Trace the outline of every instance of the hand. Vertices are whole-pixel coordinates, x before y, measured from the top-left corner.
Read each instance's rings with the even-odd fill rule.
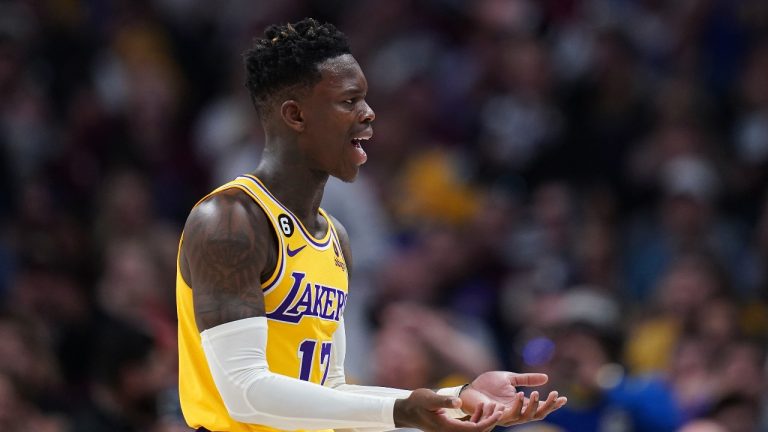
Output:
[[[462,410],[471,415],[479,404],[498,403],[507,409],[498,423],[504,426],[509,426],[542,419],[552,412],[563,406],[567,401],[567,397],[559,397],[556,391],[550,392],[545,402],[539,402],[539,393],[535,391],[531,393],[530,399],[525,398],[523,392],[517,392],[515,386],[537,386],[545,384],[548,380],[547,375],[534,373],[530,374],[517,374],[512,372],[496,371],[483,373],[461,392]]]
[[[452,408],[456,409],[461,407],[462,401],[455,397],[439,395],[429,389],[417,389],[406,399],[398,399],[394,406],[394,419],[396,427],[412,427],[429,432],[433,431],[458,432],[486,432],[491,430],[502,417],[505,409],[494,402],[479,402],[476,406],[470,419],[466,421],[451,418],[445,414],[445,410]]]

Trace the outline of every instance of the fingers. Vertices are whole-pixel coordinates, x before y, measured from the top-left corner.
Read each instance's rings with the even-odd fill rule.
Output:
[[[475,411],[470,418],[469,422],[473,423],[477,423],[486,418],[494,414],[499,410],[503,416],[506,409],[503,405],[492,402],[486,403],[480,403],[477,407]]]
[[[532,392],[529,400],[524,399],[522,393],[518,393],[517,397],[509,408],[500,422],[501,425],[508,426],[544,419],[549,414],[567,404],[567,397],[559,397],[558,392],[554,391],[550,393],[545,401],[539,401],[539,396],[538,392]]]
[[[484,410],[485,405],[486,404],[481,402],[476,408],[474,412],[470,418],[469,421],[473,423],[476,423],[482,418]]]
[[[544,418],[552,412],[564,406],[567,402],[567,397],[558,397],[558,393],[556,391],[552,391],[549,395],[546,401],[540,404],[534,417],[535,420],[540,420]]]
[[[443,402],[447,405],[443,405],[447,408],[458,409],[462,406],[462,402],[460,398],[453,397],[449,397]]]
[[[560,408],[566,404],[568,399],[566,398],[568,397],[559,397],[556,402],[555,409],[555,410]]]
[[[551,412],[555,409],[555,405],[558,399],[558,391],[551,391],[544,402],[538,404],[537,412],[534,416],[534,419],[538,420],[542,419]]]
[[[509,426],[517,424],[522,415],[522,408],[524,407],[525,399],[524,395],[521,391],[514,396],[514,398],[511,403],[508,405],[502,418],[499,423],[504,426]]]
[[[510,373],[509,377],[509,381],[512,386],[539,386],[544,384],[548,381],[548,377],[546,374],[536,373],[530,373],[520,374]]]
[[[534,420],[539,404],[539,392],[535,391],[531,393],[529,401],[527,405],[523,411],[521,418],[520,417],[521,422],[528,422]]]
[[[504,412],[504,408],[494,403],[481,403],[473,414],[469,421],[463,421],[442,416],[442,421],[439,422],[437,430],[449,432],[486,432],[492,429],[498,422],[501,418]]]
[[[499,404],[492,403],[485,408],[489,416],[497,415],[498,419],[485,428],[484,427],[483,432],[489,432],[500,422],[504,415],[506,409],[503,405]]]
[[[497,405],[494,403],[487,403],[489,404],[484,404],[482,417],[478,420],[473,422],[463,422],[468,428],[462,430],[469,432],[484,432],[493,428],[500,419],[503,414],[503,408],[497,410]]]
[[[469,421],[463,421],[449,417],[446,412],[446,408],[461,408],[462,400],[454,397],[438,395],[427,389],[418,389],[413,391],[408,398],[396,400],[393,412],[396,427],[415,427],[424,431],[457,432],[486,432],[493,428],[501,418],[505,411],[504,405],[500,403],[489,401],[482,402],[477,405]]]
[[[446,396],[438,395],[433,393],[432,403],[435,410],[442,408],[460,409],[462,403],[461,399],[451,396]]]
[[[515,420],[519,419],[522,414],[522,409],[524,405],[525,401],[524,394],[521,392],[516,395],[515,399],[512,403],[510,409],[514,414]]]

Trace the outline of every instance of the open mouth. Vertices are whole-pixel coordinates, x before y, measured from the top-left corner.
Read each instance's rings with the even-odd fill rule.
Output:
[[[367,156],[365,151],[362,146],[362,142],[367,142],[370,136],[367,137],[353,138],[350,141],[353,147],[354,157],[354,162],[357,166],[364,164],[367,160]]]

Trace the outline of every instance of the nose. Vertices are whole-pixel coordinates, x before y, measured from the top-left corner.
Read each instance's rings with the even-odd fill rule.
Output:
[[[366,123],[370,123],[374,120],[376,116],[375,113],[368,103],[364,101],[364,107],[362,111],[361,120],[361,122]]]

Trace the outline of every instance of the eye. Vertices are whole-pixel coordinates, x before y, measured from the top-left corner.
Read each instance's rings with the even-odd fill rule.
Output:
[[[343,103],[351,105],[354,104],[355,100],[353,99],[347,99],[343,101]]]

